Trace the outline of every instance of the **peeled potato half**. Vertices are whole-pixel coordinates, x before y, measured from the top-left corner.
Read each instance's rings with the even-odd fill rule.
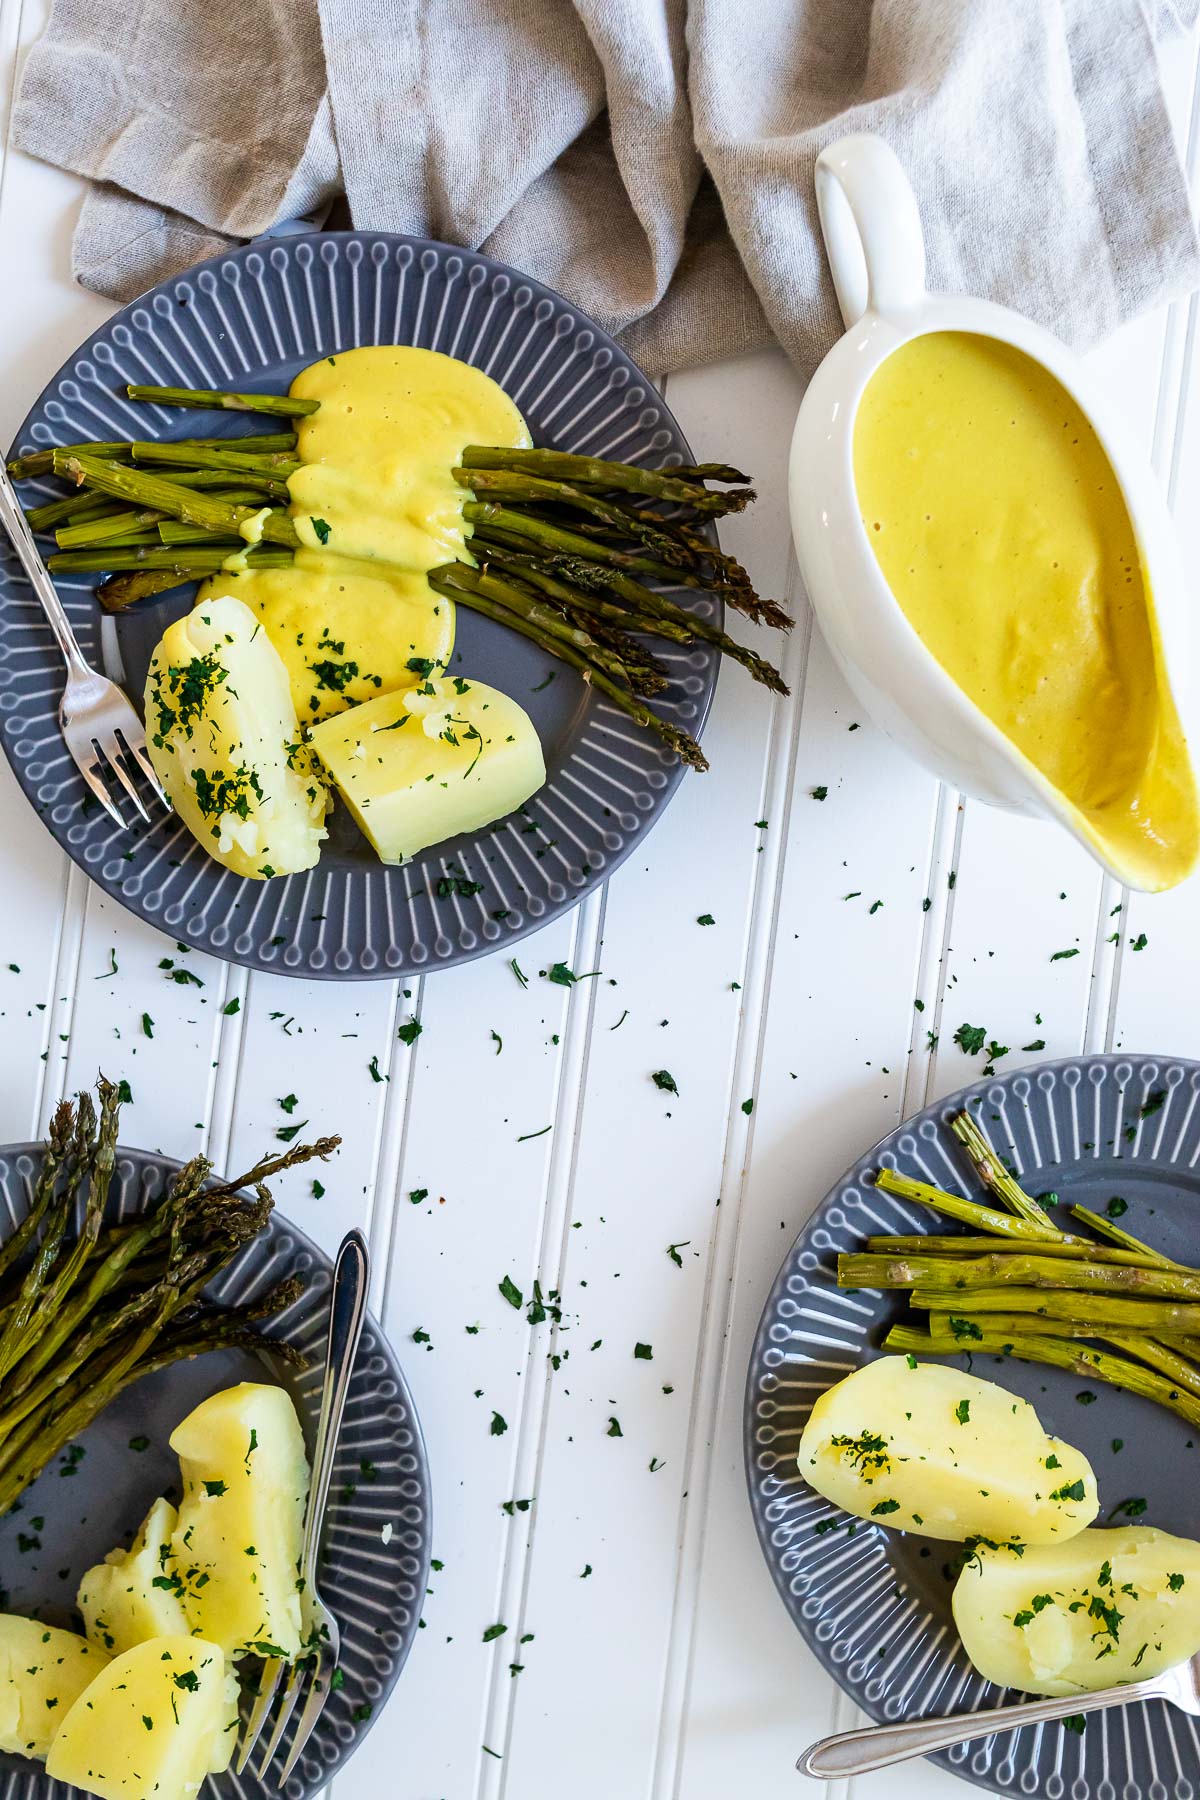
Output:
[[[1082,1453],[1045,1432],[1032,1405],[997,1385],[955,1369],[902,1356],[886,1356],[865,1365],[824,1393],[814,1405],[797,1452],[800,1472],[821,1494],[857,1517],[952,1542],[982,1537],[1001,1542],[1040,1544],[1075,1536],[1095,1518],[1099,1504],[1093,1471]]]
[[[990,1681],[1032,1693],[1059,1696],[1148,1679],[1200,1651],[1200,1543],[1148,1527],[1087,1530],[1065,1543],[1029,1547],[1022,1556],[981,1545],[960,1573],[951,1599],[955,1621],[971,1662]]]
[[[148,748],[155,770],[176,811],[209,855],[239,875],[258,880],[300,871],[316,864],[325,834],[326,788],[301,737],[286,668],[254,612],[233,596],[216,596],[168,628],[156,648],[148,671],[145,696]]]

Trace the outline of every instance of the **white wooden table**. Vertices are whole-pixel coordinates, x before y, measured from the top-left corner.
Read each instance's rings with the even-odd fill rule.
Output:
[[[801,390],[780,355],[766,354],[671,378],[666,395],[696,450],[754,471],[760,504],[726,531],[762,591],[787,597],[798,625],[780,654],[792,697],[774,701],[726,665],[706,738],[712,773],[688,779],[659,826],[602,891],[519,948],[526,990],[503,955],[412,981],[329,985],[254,974],[185,952],[203,987],[174,985],[158,965],[173,943],[99,894],[55,847],[0,762],[0,1142],[40,1135],[55,1100],[104,1071],[131,1084],[126,1140],[183,1158],[202,1148],[221,1169],[250,1163],[283,1122],[278,1097],[295,1091],[310,1132],[341,1131],[345,1144],[318,1201],[302,1172],[282,1187],[282,1207],[329,1249],[353,1221],[370,1235],[378,1309],[412,1381],[433,1465],[436,1567],[418,1641],[393,1699],[336,1787],[369,1800],[784,1800],[803,1786],[792,1765],[803,1744],[853,1713],[794,1632],[775,1596],[752,1529],[742,1472],[741,1419],[746,1356],[765,1295],[793,1235],[841,1169],[903,1116],[980,1073],[952,1036],[967,1021],[1014,1048],[1000,1066],[1117,1046],[1193,1055],[1200,1049],[1200,883],[1155,900],[1124,894],[1057,830],[964,802],[909,762],[869,725],[843,687],[798,593],[784,499],[785,452]],[[68,251],[80,184],[11,152],[0,166],[0,431],[5,445],[46,379],[111,309],[71,283]],[[1172,497],[1193,578],[1200,582],[1200,377],[1195,299],[1128,327],[1094,356]],[[45,0],[0,0],[4,111],[21,50],[41,29]],[[922,1763],[861,1783],[865,1800],[953,1794],[954,1778]],[[1195,42],[1178,42],[1167,71],[1177,118],[1196,164]],[[531,1326],[497,1292],[502,1277],[561,1294],[562,1326]],[[594,977],[566,990],[537,975],[557,960]],[[677,1079],[677,1098],[650,1080],[663,1067]],[[411,1048],[396,1032],[411,1017],[423,1027]]]

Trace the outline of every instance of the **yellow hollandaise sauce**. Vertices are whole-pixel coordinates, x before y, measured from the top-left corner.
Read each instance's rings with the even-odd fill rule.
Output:
[[[455,607],[429,587],[425,574],[301,548],[291,568],[232,571],[211,579],[199,590],[197,605],[219,594],[233,594],[257,615],[288,673],[295,710],[301,724],[311,724],[355,704],[411,686],[448,666],[454,643]]]
[[[450,473],[469,443],[526,447],[532,442],[522,416],[501,388],[481,371],[440,353],[410,347],[367,346],[322,359],[297,375],[290,392],[319,402],[319,410],[299,421],[297,454],[303,465],[289,478],[290,512],[303,544],[291,568],[252,570],[231,557],[224,572],[200,587],[197,605],[230,592],[255,612],[288,671],[296,713],[303,725],[317,722],[355,704],[410,687],[447,668],[454,644],[454,604],[428,587],[426,571],[463,554],[468,535],[462,508],[471,496]]]
[[[461,509],[469,496],[450,473],[469,443],[525,448],[532,443],[521,414],[497,384],[479,370],[440,353],[405,347],[370,346],[331,356],[302,371],[292,383],[291,394],[319,401],[319,410],[300,420],[297,451],[302,465],[288,480],[293,520],[304,543],[344,556],[382,560],[411,571],[425,571],[459,556],[467,538]]]
[[[906,617],[948,674],[1057,792],[1094,848],[1135,887],[1159,891],[1184,879],[1200,853],[1200,808],[1187,744],[1165,674],[1155,609],[1129,513],[1112,467],[1085,415],[1048,370],[1012,347],[978,334],[938,332],[915,338],[893,353],[872,377],[859,404],[853,439],[854,474],[864,528],[886,580]]]

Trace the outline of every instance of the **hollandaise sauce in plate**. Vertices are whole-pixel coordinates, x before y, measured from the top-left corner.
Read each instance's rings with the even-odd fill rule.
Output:
[[[296,453],[301,465],[288,479],[291,512],[302,545],[291,568],[254,570],[231,567],[202,586],[197,603],[231,592],[257,613],[289,673],[298,719],[308,725],[348,706],[408,687],[450,665],[455,625],[454,602],[433,592],[424,576],[429,569],[463,555],[468,537],[462,510],[470,495],[450,474],[468,443],[524,447],[532,442],[524,419],[504,391],[481,370],[438,352],[407,346],[366,346],[321,359],[299,373],[290,393],[319,403],[319,410],[301,419]]]
[[[1010,345],[973,333],[940,330],[907,341],[872,376],[859,403],[853,438],[854,475],[864,530],[890,590],[917,634],[945,671],[1050,786],[1101,857],[1138,888],[1157,890],[1175,885],[1192,870],[1200,850],[1200,814],[1194,770],[1166,672],[1154,601],[1128,508],[1104,449],[1085,414],[1048,370]]]

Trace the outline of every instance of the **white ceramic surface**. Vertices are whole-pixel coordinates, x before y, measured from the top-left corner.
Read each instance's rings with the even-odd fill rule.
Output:
[[[1117,476],[1133,523],[1158,618],[1166,676],[1189,739],[1196,738],[1187,691],[1188,607],[1178,547],[1165,500],[1154,475],[1095,374],[1058,339],[1019,313],[970,296],[927,292],[924,249],[917,202],[897,156],[881,139],[862,134],[842,139],[821,153],[815,171],[818,206],[834,283],[847,331],[818,369],[801,402],[792,443],[788,485],[797,559],[816,616],[841,670],[878,725],[929,769],[974,797],[1029,814],[1056,818],[1105,864],[1064,798],[947,674],[909,622],[885,580],[863,525],[853,476],[853,436],[857,407],[870,380],[888,356],[914,337],[940,331],[971,332],[1010,344],[1048,369],[1087,414]]]

